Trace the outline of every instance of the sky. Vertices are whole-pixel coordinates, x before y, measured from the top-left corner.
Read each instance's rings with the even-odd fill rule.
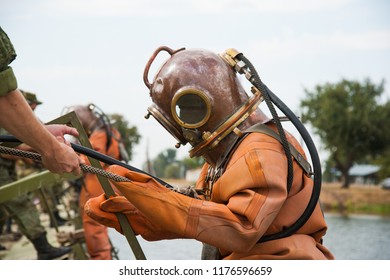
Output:
[[[229,48],[234,48],[241,52],[252,62],[264,83],[294,112],[298,114],[300,101],[305,97],[305,89],[312,90],[317,84],[336,83],[344,79],[363,81],[368,78],[375,83],[385,82],[385,99],[390,97],[389,83],[390,79],[390,1],[382,0],[299,0],[295,1],[279,0],[268,1],[264,0],[108,0],[0,0],[0,24],[12,41],[18,56],[11,65],[17,77],[19,88],[36,93],[43,104],[36,109],[36,113],[41,120],[46,122],[58,117],[66,106],[94,103],[107,114],[117,113],[123,115],[132,126],[136,126],[142,137],[134,152],[134,159],[129,163],[141,169],[148,151],[150,158],[169,148],[174,148],[177,141],[152,118],[147,121],[144,117],[151,102],[148,89],[143,82],[143,72],[148,59],[157,48],[164,45],[174,49],[183,48],[201,48],[220,53]],[[188,156],[189,144],[177,150],[178,159]],[[161,56],[156,61],[152,74],[167,57]],[[321,144],[317,142],[317,148],[321,151]]]

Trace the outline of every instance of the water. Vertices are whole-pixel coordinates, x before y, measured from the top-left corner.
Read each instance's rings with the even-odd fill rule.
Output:
[[[147,260],[199,260],[201,255],[202,244],[196,240],[184,239],[165,240],[150,242],[146,241],[137,235],[137,238],[143,251],[145,255]],[[110,228],[109,233],[113,244],[119,252],[118,253],[119,259],[123,260],[128,259],[135,259],[133,254],[127,241],[125,237],[114,230]]]
[[[329,248],[338,260],[390,260],[390,217],[371,216],[363,215],[355,215],[347,217],[327,214],[326,219],[328,226],[328,231],[324,239],[324,245]],[[199,260],[202,248],[201,243],[195,240],[180,239],[151,242],[145,241],[141,237],[137,237],[147,259],[154,260]],[[134,256],[125,237],[118,233],[114,229],[110,229],[110,234],[113,244],[119,251],[118,253],[119,259],[134,259]]]
[[[346,260],[390,260],[390,217],[373,216],[365,215],[356,215],[348,217],[343,217],[336,215],[326,215],[326,220],[329,228],[325,237],[324,238],[324,243],[331,251],[337,259]]]

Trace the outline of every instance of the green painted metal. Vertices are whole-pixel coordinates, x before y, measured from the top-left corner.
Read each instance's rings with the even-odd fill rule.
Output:
[[[78,177],[70,174],[66,174],[60,175],[52,173],[46,170],[38,173],[34,173],[30,175],[18,180],[0,187],[0,203],[21,195],[27,193],[38,190],[43,186],[50,187],[65,180],[77,179]]]
[[[72,250],[74,257],[74,259],[79,260],[87,260],[89,259],[85,252],[85,250],[82,245],[81,243],[76,243],[71,245],[72,249]]]

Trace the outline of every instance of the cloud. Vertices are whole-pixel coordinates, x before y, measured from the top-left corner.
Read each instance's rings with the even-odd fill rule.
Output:
[[[385,30],[383,31],[377,30],[374,31],[360,32],[356,34],[336,34],[330,38],[330,45],[334,47],[338,47],[342,49],[349,50],[390,50],[390,30]]]
[[[141,1],[137,0],[67,0],[65,1],[48,1],[47,5],[52,7],[59,11],[75,14],[76,13],[92,16],[101,17],[126,16],[130,15],[157,16],[161,16],[196,13],[197,14],[218,14],[222,13],[235,14],[239,12],[256,13],[291,13],[335,9],[345,5],[354,0],[321,0],[317,1],[305,0],[290,1],[280,0],[275,0],[271,1],[265,0],[244,0],[240,1],[230,0],[163,0],[159,1],[153,0],[145,0]]]
[[[41,79],[44,77],[48,80],[71,80],[77,78],[92,78],[98,76],[102,76],[101,70],[94,67],[88,67],[84,66],[84,67],[79,66],[74,68],[74,65],[53,65],[49,67],[45,66],[44,67],[38,66],[34,66],[26,68],[19,69],[20,76],[21,75],[28,77],[32,79]],[[108,73],[103,73],[106,75]],[[112,74],[113,76],[116,74]]]
[[[296,56],[302,57],[303,56],[319,55],[327,53],[335,52],[339,53],[353,51],[371,51],[390,50],[390,30],[372,30],[374,31],[369,31],[354,33],[336,32],[329,34],[309,34],[307,33],[298,35],[291,32],[286,32],[280,36],[266,39],[267,40],[258,41],[251,44],[252,53],[267,53],[268,57],[283,59]]]

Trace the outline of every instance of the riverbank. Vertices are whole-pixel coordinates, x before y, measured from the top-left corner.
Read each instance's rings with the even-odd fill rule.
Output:
[[[320,196],[320,201],[324,212],[334,213],[338,213],[343,215],[352,214],[383,215],[390,216],[390,190],[384,190],[378,185],[363,185],[351,184],[348,189],[341,189],[341,183],[323,183]],[[187,186],[192,183],[181,180],[166,179],[167,182],[174,186]]]
[[[353,184],[347,189],[342,189],[340,183],[323,183],[320,197],[320,201],[323,209],[326,212],[346,214],[358,214],[381,215],[390,216],[390,190],[385,190],[377,185],[357,185]]]

